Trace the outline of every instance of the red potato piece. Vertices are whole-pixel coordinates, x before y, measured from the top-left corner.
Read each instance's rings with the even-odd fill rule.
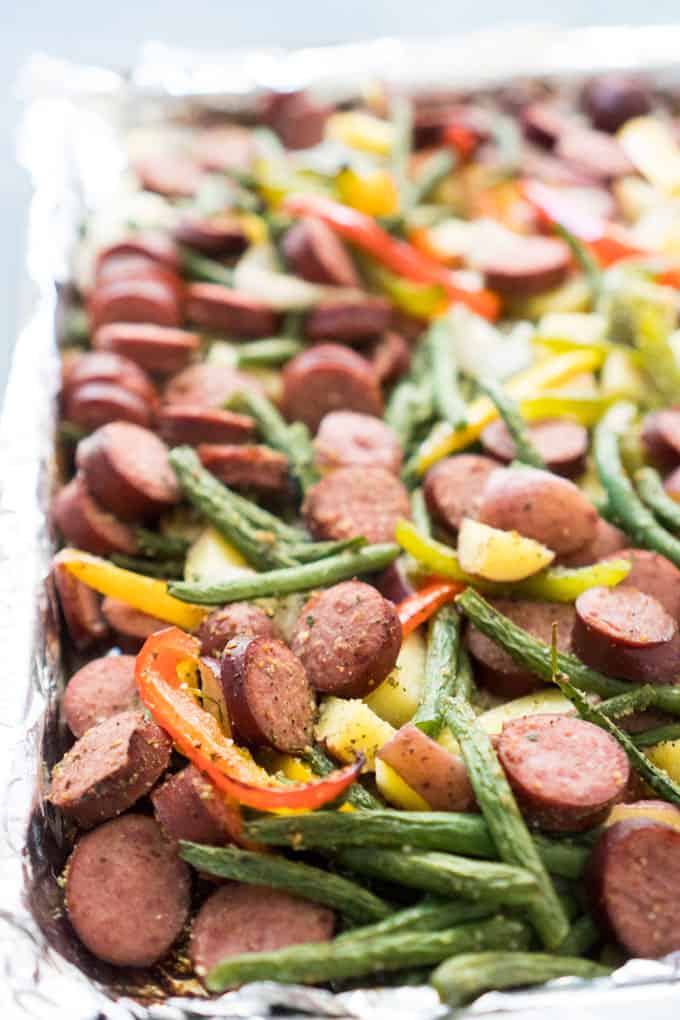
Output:
[[[473,625],[469,625],[466,634],[466,644],[475,661],[475,675],[483,685],[497,695],[507,698],[520,697],[544,686],[544,680],[514,661],[507,652]],[[552,625],[557,622],[557,646],[559,651],[566,652],[570,651],[575,615],[572,605],[504,599],[491,599],[491,603],[497,610],[534,637],[548,644],[552,641]]]
[[[69,636],[77,649],[86,649],[103,639],[108,634],[108,628],[100,607],[100,599],[96,592],[71,574],[62,563],[53,563],[52,575]]]
[[[97,501],[120,519],[127,521],[160,515],[178,502],[179,492],[176,480],[168,458],[168,450],[162,440],[151,431],[131,423],[118,421],[107,424],[79,442],[76,454],[76,463],[83,476],[88,489]]]
[[[571,267],[571,254],[567,245],[558,238],[516,235],[516,240],[510,245],[510,238],[497,253],[491,249],[485,252],[481,269],[484,274],[487,287],[502,294],[513,296],[532,295],[556,288],[567,278]]]
[[[187,414],[195,413],[196,409],[220,408],[237,392],[243,390],[254,390],[258,393],[262,392],[260,384],[254,377],[227,365],[202,362],[190,366],[167,381],[163,394],[164,404],[177,408],[182,407]],[[217,437],[212,436],[200,441],[213,442],[220,441]],[[168,411],[165,407],[163,414]]]
[[[283,387],[282,408],[285,415],[291,421],[302,421],[314,434],[325,414],[336,410],[350,410],[381,418],[383,413],[383,401],[377,376],[369,362],[354,351],[336,344],[321,344],[297,355],[288,362],[283,372]]]
[[[182,297],[179,281],[159,270],[141,276],[118,278],[98,281],[88,300],[88,312],[92,331],[109,322],[147,322],[169,327],[181,327],[183,318]]]
[[[651,457],[658,465],[667,470],[673,469],[680,464],[680,408],[669,408],[648,414],[644,420],[642,432],[642,439]]]
[[[108,597],[102,601],[102,611],[108,623],[116,633],[120,647],[125,651],[136,654],[140,649],[145,640],[152,634],[169,626],[167,622],[138,610],[119,600]]]
[[[131,655],[110,655],[87,662],[70,679],[61,703],[62,714],[73,735],[78,738],[97,724],[119,713],[138,708],[139,702],[134,674],[135,660]]]
[[[628,560],[632,565],[631,571],[618,587],[632,587],[656,599],[676,622],[680,623],[680,570],[662,555],[648,550],[640,549],[624,548],[616,552],[616,557]]]
[[[146,371],[156,374],[169,374],[181,371],[198,352],[200,348],[200,337],[195,333],[183,330],[143,323],[110,323],[98,329],[93,339],[93,345],[97,350],[112,351],[128,358]]]
[[[586,830],[604,821],[611,807],[623,797],[628,783],[630,770],[626,754],[614,738],[595,725],[580,719],[564,715],[539,714],[518,718],[504,725],[498,742],[497,753],[523,814],[530,824],[548,831],[573,832]]]
[[[88,431],[98,428],[115,421],[125,421],[141,427],[149,427],[153,422],[155,405],[149,405],[140,397],[121,386],[102,382],[92,382],[70,389],[68,396],[64,402],[64,415],[66,420]]]
[[[182,219],[173,234],[179,242],[213,257],[237,256],[243,253],[249,246],[249,237],[237,216],[228,212],[222,212],[208,217],[188,216]]]
[[[223,845],[230,842],[227,807],[214,786],[192,764],[165,780],[151,795],[156,819],[168,837],[173,841],[186,840],[209,845]]]
[[[643,76],[624,72],[609,72],[590,79],[583,88],[580,96],[581,107],[589,117],[594,128],[613,134],[631,118],[645,115],[653,110],[653,97],[651,85]]]
[[[103,720],[87,730],[54,768],[48,798],[54,806],[73,819],[83,828],[88,828],[122,813],[149,792],[168,766],[172,745],[170,738],[152,720],[147,720],[141,711],[129,710]]]
[[[359,288],[361,284],[359,277],[351,258],[342,242],[324,222],[312,217],[305,217],[293,225],[284,236],[282,244],[283,254],[289,269],[297,275],[313,283]]]
[[[212,283],[190,283],[186,289],[186,315],[190,321],[205,329],[237,337],[264,337],[276,334],[279,322],[279,315],[275,310],[257,299],[221,285]]]
[[[455,812],[473,810],[475,799],[465,765],[461,758],[449,752],[411,723],[401,727],[376,755],[398,773],[404,781],[424,799],[433,810]]]
[[[189,914],[191,881],[188,867],[177,855],[174,845],[164,837],[160,827],[150,818],[136,814],[130,814],[99,827],[80,838],[71,856],[66,870],[65,901],[67,915],[78,937],[95,956],[116,966],[142,967],[151,966],[165,955],[181,931]]]
[[[625,176],[634,172],[634,168],[618,141],[607,134],[593,129],[575,127],[561,134],[556,145],[556,155],[571,164],[594,180],[607,183],[619,177]]]
[[[53,503],[52,510],[53,519],[60,533],[69,544],[97,555],[106,556],[116,553],[131,555],[136,552],[137,544],[133,530],[97,504],[89,493],[81,474],[77,474],[71,481],[59,491]]]
[[[571,482],[545,471],[522,466],[500,469],[490,475],[483,490],[478,507],[478,519],[488,525],[504,530],[514,530],[545,545],[559,555],[572,552],[590,543],[594,538],[597,528],[598,514],[586,496]]]
[[[333,299],[321,302],[311,309],[305,320],[305,335],[314,342],[330,341],[339,343],[362,344],[381,335],[390,326],[391,316],[391,307],[388,299],[376,296],[368,295],[362,298]]]
[[[195,972],[202,978],[219,962],[228,957],[253,952],[264,952],[304,943],[329,941],[333,934],[334,916],[332,911],[318,904],[299,899],[279,890],[230,882],[216,891],[204,902],[193,924],[190,953]]]
[[[316,690],[342,697],[362,698],[381,683],[394,667],[401,647],[402,631],[399,619],[393,604],[381,596],[375,588],[360,581],[347,581],[315,594],[302,609],[291,640],[291,648],[305,666],[311,683]]]
[[[564,477],[572,478],[581,474],[585,469],[589,441],[587,430],[577,422],[558,418],[535,421],[528,426],[528,432],[533,445],[544,461],[549,470]],[[508,464],[515,459],[516,452],[515,444],[504,422],[497,420],[485,428],[481,436],[481,442],[486,454]]]
[[[285,455],[266,446],[262,445],[202,444],[196,449],[203,466],[228,486],[252,488],[271,493],[284,493],[288,485],[288,459]]]
[[[270,746],[285,753],[298,753],[311,743],[316,706],[313,690],[302,662],[285,644],[276,638],[260,637],[239,637],[231,640],[224,648],[221,663],[221,684],[231,722],[239,741],[256,746]]]
[[[160,411],[157,420],[158,432],[169,446],[186,444],[193,445],[221,443],[229,444],[246,443],[254,437],[256,429],[254,420],[248,416],[225,410],[207,408],[199,406],[181,404],[166,407]]]
[[[497,462],[487,457],[473,454],[461,454],[443,459],[429,469],[425,477],[423,488],[428,510],[438,522],[453,531],[457,531],[464,517],[476,517],[482,494],[491,475],[498,470]]]
[[[135,161],[134,168],[143,188],[170,198],[185,198],[192,197],[198,188],[203,175],[200,167],[193,158],[178,153],[165,153],[146,157]]]
[[[97,256],[95,275],[97,277],[105,264],[111,259],[115,259],[121,256],[137,256],[146,259],[175,274],[179,274],[181,267],[181,263],[176,244],[166,233],[151,231],[141,231],[129,235],[116,242],[101,249]]]
[[[154,386],[147,374],[134,361],[115,352],[97,351],[81,354],[74,360],[68,362],[62,377],[62,392],[67,403],[70,394],[82,386],[94,383],[101,383],[121,388],[140,398],[142,402],[154,408],[157,402],[157,394]]]
[[[192,152],[194,157],[205,170],[214,171],[247,170],[250,166],[255,152],[253,137],[250,129],[237,125],[219,125],[201,130],[192,141]]]
[[[333,470],[308,491],[303,507],[303,515],[314,536],[319,539],[339,540],[363,535],[369,543],[393,542],[398,519],[410,517],[410,504],[407,491],[399,480],[385,468],[352,466]]]
[[[618,557],[619,551],[624,549],[629,541],[629,537],[622,531],[602,518],[598,517],[595,534],[592,541],[571,553],[560,556],[559,561],[561,566],[576,567],[588,565],[601,560]]]
[[[586,874],[591,899],[606,926],[625,950],[633,956],[647,959],[661,957],[680,948],[680,831],[659,821],[632,818],[617,822],[604,830],[592,851]]]
[[[331,111],[331,107],[319,105],[303,91],[272,92],[265,96],[260,105],[259,119],[277,134],[287,149],[305,149],[316,145],[323,140],[326,121]]]
[[[314,442],[315,460],[320,469],[326,471],[341,467],[356,466],[381,467],[396,475],[400,472],[403,458],[401,446],[395,433],[387,424],[375,417],[350,411],[336,411],[328,414],[322,419]]]
[[[407,341],[402,334],[393,330],[388,330],[375,342],[371,346],[368,351],[374,371],[381,385],[385,386],[395,382],[408,371],[411,363],[411,350]]]
[[[228,642],[235,638],[244,637],[259,637],[274,638],[276,634],[272,620],[261,608],[246,602],[235,602],[213,611],[201,623],[195,632],[201,643],[202,655],[220,655]]]

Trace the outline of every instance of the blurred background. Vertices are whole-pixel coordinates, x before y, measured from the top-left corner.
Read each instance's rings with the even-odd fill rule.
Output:
[[[218,0],[115,0],[109,3],[84,0],[23,0],[9,11],[9,0],[5,0],[0,43],[0,305],[5,312],[0,320],[0,394],[4,391],[5,379],[20,318],[19,284],[29,186],[26,175],[15,163],[15,134],[22,107],[14,92],[18,71],[32,52],[39,51],[77,61],[122,67],[132,62],[144,41],[155,39],[171,44],[212,49],[253,44],[294,46],[362,39],[380,35],[440,35],[523,22],[544,22],[569,25],[678,22],[680,14],[677,0],[656,0],[653,4],[630,0],[454,0]]]

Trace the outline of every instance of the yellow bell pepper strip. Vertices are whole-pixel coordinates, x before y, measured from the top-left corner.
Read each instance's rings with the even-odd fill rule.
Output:
[[[266,811],[284,808],[303,808],[314,810],[335,799],[356,780],[364,763],[363,755],[352,764],[325,777],[307,782],[280,784],[255,762],[247,751],[239,747],[223,733],[214,717],[199,706],[195,699],[183,686],[178,667],[187,660],[197,660],[200,653],[200,641],[177,628],[168,628],[149,637],[136,658],[135,679],[141,700],[159,726],[167,732],[181,753],[209,778],[220,792],[240,804]]]
[[[582,373],[598,368],[603,360],[603,352],[590,348],[586,350],[568,352],[549,358],[515,375],[504,385],[510,397],[520,401],[533,397],[545,389],[563,384]],[[492,401],[486,397],[481,397],[469,404],[467,419],[468,423],[466,429],[455,431],[447,425],[438,425],[423,443],[416,457],[415,468],[418,475],[424,474],[431,465],[446,456],[469,445],[477,439],[485,427],[497,418],[498,413]]]
[[[643,116],[630,119],[618,132],[618,139],[624,151],[637,170],[656,188],[665,194],[672,195],[680,193],[680,150],[669,128],[658,117]]]
[[[532,599],[559,602],[572,602],[583,592],[594,586],[613,587],[625,578],[632,567],[627,560],[615,559],[579,568],[549,568],[531,577],[511,585],[485,581],[464,572],[461,567],[457,553],[448,546],[420,533],[410,521],[400,520],[396,527],[395,537],[398,544],[415,559],[422,568],[442,578],[468,585],[481,592],[495,595],[510,594]]]
[[[342,142],[349,147],[383,157],[389,154],[393,146],[395,133],[393,124],[387,121],[368,113],[360,111],[334,113],[327,121],[325,134],[327,138]]]
[[[314,215],[322,220],[338,234],[364,251],[372,255],[388,269],[399,275],[420,283],[440,284],[445,290],[450,302],[464,304],[477,314],[493,321],[499,316],[500,304],[497,295],[487,290],[467,290],[456,284],[451,273],[447,268],[432,260],[407,242],[393,237],[372,218],[356,210],[318,195],[295,194],[289,196],[284,203],[283,209],[294,216]]]
[[[335,181],[338,195],[342,202],[351,207],[370,216],[385,217],[396,214],[399,210],[399,196],[394,178],[386,170],[378,168],[362,174],[351,168],[346,168],[339,173]]]
[[[529,421],[536,421],[544,418],[563,417],[568,417],[576,420],[587,427],[596,424],[611,404],[615,398],[606,399],[599,397],[579,397],[553,396],[548,393],[538,397],[522,400],[519,405],[523,418]]]
[[[55,558],[55,563],[61,565],[83,583],[101,594],[121,601],[135,609],[190,631],[198,626],[208,612],[206,608],[181,601],[168,594],[166,581],[139,574],[117,566],[107,560],[77,549],[68,547],[61,550]]]
[[[361,268],[369,283],[384,292],[389,298],[394,306],[405,313],[421,318],[432,318],[444,313],[448,305],[446,292],[441,285],[417,283],[402,276],[398,276],[390,272],[368,256],[363,256],[360,261]]]

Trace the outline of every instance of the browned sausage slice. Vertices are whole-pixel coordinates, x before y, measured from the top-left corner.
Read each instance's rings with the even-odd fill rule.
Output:
[[[69,861],[66,872],[65,903],[69,919],[80,939],[95,956],[116,966],[145,967],[153,964],[164,956],[181,931],[188,916],[190,901],[190,875],[188,867],[177,855],[174,845],[164,837],[160,827],[150,818],[135,813],[110,822],[81,837]]]
[[[401,333],[394,330],[386,330],[378,340],[371,345],[368,351],[375,372],[381,385],[387,385],[393,383],[409,370],[411,362],[411,350],[407,341]]]
[[[409,723],[399,729],[395,735],[378,752],[377,757],[393,768],[409,786],[413,789],[436,811],[470,811],[474,806],[475,798],[464,762],[426,735],[414,725]]]
[[[402,637],[401,625],[393,604],[381,596],[375,588],[360,581],[346,581],[313,595],[301,611],[291,641],[291,647],[307,669],[310,682],[315,689],[343,697],[363,697],[380,684],[394,667],[400,650]]]
[[[75,361],[68,362],[63,373],[63,394],[66,400],[72,391],[84,385],[94,383],[103,383],[122,388],[137,396],[145,403],[155,407],[157,400],[156,390],[148,376],[134,361],[117,353],[98,351],[80,355]]]
[[[153,721],[147,720],[141,711],[130,710],[105,719],[87,730],[54,768],[48,800],[86,829],[123,812],[148,792],[168,766],[172,744],[169,738]]]
[[[187,216],[181,220],[174,233],[178,241],[213,257],[234,256],[242,254],[249,247],[249,237],[237,216],[229,212],[223,212],[207,217]]]
[[[623,548],[616,552],[616,557],[626,559],[632,564],[631,570],[618,587],[632,587],[656,599],[676,622],[680,622],[680,570],[661,554],[643,549]]]
[[[311,147],[322,141],[326,122],[331,109],[315,102],[303,91],[273,92],[264,97],[260,110],[260,119],[274,130],[288,149],[303,149]]]
[[[622,72],[609,72],[590,79],[585,85],[581,93],[581,107],[590,118],[594,127],[601,131],[614,133],[629,119],[649,113],[653,107],[653,97],[651,85],[642,75]]]
[[[616,740],[597,726],[583,720],[564,715],[537,714],[516,719],[504,725],[498,742],[497,753],[523,813],[531,825],[551,831],[582,831],[602,822],[613,805],[623,797],[629,778],[629,764],[625,753]]]
[[[124,521],[158,515],[173,506],[179,499],[178,486],[168,458],[168,450],[162,440],[149,430],[127,422],[113,422],[104,426],[79,442],[76,455],[76,465],[83,474],[88,489],[99,503]]]
[[[377,376],[369,362],[354,351],[336,344],[321,344],[295,356],[284,368],[282,407],[287,418],[292,421],[303,421],[314,433],[325,414],[335,410],[350,410],[379,417],[383,415],[383,401]]]
[[[148,322],[170,327],[181,327],[183,317],[180,287],[167,279],[166,275],[159,271],[139,277],[128,277],[98,281],[89,299],[88,310],[91,326],[94,331],[106,322]]]
[[[128,255],[137,256],[147,259],[173,273],[180,274],[181,264],[176,244],[167,234],[159,231],[152,231],[144,230],[129,235],[120,240],[101,249],[97,256],[95,275],[97,277],[103,265],[110,259]]]
[[[437,521],[453,531],[457,531],[464,517],[476,517],[479,503],[484,489],[489,478],[498,468],[497,462],[489,458],[473,454],[461,454],[456,456],[445,458],[429,469],[426,475],[423,488],[428,510]]]
[[[145,323],[110,323],[97,330],[93,339],[93,346],[99,350],[111,351],[127,357],[149,373],[168,374],[177,372],[184,368],[200,348],[200,337],[192,332]]]
[[[246,602],[235,602],[213,611],[201,623],[195,632],[201,643],[202,655],[219,655],[230,640],[240,637],[276,637],[272,619],[261,608]]]
[[[609,182],[619,177],[633,173],[634,169],[619,142],[606,133],[588,128],[574,127],[561,134],[556,145],[556,155],[597,181]]]
[[[107,556],[113,553],[134,554],[137,548],[137,544],[133,530],[95,503],[87,488],[81,475],[77,474],[71,481],[59,491],[53,503],[52,514],[57,527],[68,543],[79,548],[98,555]]]
[[[53,566],[52,573],[63,615],[69,635],[75,646],[80,649],[85,649],[103,639],[109,631],[101,610],[99,597],[96,592],[71,574],[64,565],[57,562]]]
[[[562,476],[572,478],[579,475],[585,470],[586,458],[588,450],[588,432],[583,426],[576,422],[565,419],[547,419],[531,423],[527,429],[535,448],[551,471]],[[488,455],[509,464],[516,456],[515,444],[504,422],[497,420],[485,428],[481,436],[482,445]]]
[[[514,530],[545,545],[559,555],[574,551],[593,541],[597,528],[598,513],[582,491],[570,481],[547,472],[523,466],[496,470],[488,479],[482,493],[477,518],[484,523],[503,530]]]
[[[302,943],[329,941],[333,933],[334,915],[329,909],[317,904],[299,899],[279,890],[230,882],[211,895],[200,909],[193,926],[190,953],[194,968],[199,977],[203,977],[219,962],[228,957],[250,952],[264,952]]]
[[[607,559],[619,556],[618,552],[626,547],[630,538],[618,528],[602,518],[598,517],[595,534],[590,542],[571,553],[561,555],[559,561],[562,566],[577,567],[591,564],[601,559]]]
[[[284,454],[263,445],[199,444],[197,451],[202,464],[227,486],[255,488],[264,492],[275,493],[285,492],[288,484],[288,459]]]
[[[169,153],[145,157],[135,162],[134,169],[144,189],[157,193],[169,198],[186,198],[192,196],[200,184],[202,173],[195,160],[177,153]]]
[[[181,404],[165,407],[158,413],[157,424],[159,433],[169,446],[184,444],[194,445],[218,443],[246,443],[255,436],[255,422],[251,417],[226,410],[215,409],[202,406]]]
[[[71,677],[62,700],[61,707],[64,718],[74,736],[78,738],[95,725],[112,716],[138,707],[139,702],[135,680],[135,658],[129,655],[110,655],[88,662]]]
[[[218,284],[208,283],[190,283],[186,289],[186,310],[187,318],[197,325],[207,329],[237,337],[264,337],[276,334],[279,318],[275,310],[255,298]]]
[[[310,743],[316,707],[314,695],[303,664],[284,643],[275,638],[261,637],[239,637],[233,639],[224,647],[221,670],[221,684],[231,722],[240,740],[255,746],[271,746],[283,752],[292,753],[300,752]]]
[[[303,507],[304,517],[314,536],[320,539],[343,539],[362,535],[369,543],[392,542],[394,538],[397,520],[410,517],[410,505],[406,488],[388,471],[379,467],[361,467],[353,466],[333,470],[308,491]]]
[[[168,627],[167,622],[138,610],[119,600],[108,597],[102,601],[102,611],[108,623],[115,632],[120,646],[124,651],[136,654],[144,642],[151,634]]]
[[[255,146],[250,129],[237,125],[220,125],[201,130],[192,141],[192,153],[204,169],[212,171],[248,170],[255,152]]]
[[[680,948],[680,831],[659,821],[641,818],[629,818],[617,822],[604,830],[591,854],[586,875],[591,897],[603,920],[618,942],[633,956],[643,958],[659,958]]]
[[[289,229],[285,235],[282,244],[283,253],[290,270],[298,276],[315,283],[360,288],[360,280],[350,256],[341,241],[324,222],[312,217],[307,217],[300,220]]]
[[[680,408],[670,408],[648,414],[645,418],[642,431],[642,438],[652,458],[665,469],[674,469],[680,462]]]
[[[320,303],[310,310],[305,322],[305,334],[312,342],[331,341],[341,343],[364,343],[379,336],[390,327],[391,315],[391,307],[388,299],[376,296],[368,295],[361,298],[332,299]]]
[[[467,629],[466,644],[476,664],[475,675],[483,685],[499,696],[510,698],[520,697],[545,685],[542,679],[513,660],[508,653],[471,624]],[[492,599],[491,603],[497,610],[534,637],[548,644],[552,642],[552,626],[557,623],[557,648],[565,653],[570,650],[575,616],[573,605],[503,599]]]
[[[219,408],[224,404],[238,391],[256,389],[259,393],[262,389],[254,377],[241,372],[227,365],[203,362],[190,366],[169,380],[163,392],[164,403],[168,405],[196,408]]]
[[[187,840],[210,845],[221,845],[230,842],[227,810],[224,802],[212,784],[192,764],[166,779],[151,795],[156,817],[166,834],[174,841]]]
[[[136,394],[118,385],[101,382],[92,382],[70,389],[64,404],[64,413],[66,420],[88,431],[102,426],[114,421],[126,421],[142,427],[152,425],[154,405],[150,405]]]
[[[521,122],[524,133],[528,139],[546,148],[552,148],[564,130],[573,125],[575,118],[555,103],[550,101],[536,101],[525,106],[521,112]]]
[[[514,296],[540,293],[558,287],[568,276],[571,265],[571,255],[566,243],[556,238],[517,235],[496,251],[491,247],[485,252],[481,268],[485,276],[486,286],[500,293]]]
[[[314,442],[315,460],[321,470],[331,470],[339,467],[356,466],[382,467],[396,475],[400,473],[402,462],[402,449],[396,434],[387,424],[375,417],[350,411],[336,411],[328,414],[322,419]]]

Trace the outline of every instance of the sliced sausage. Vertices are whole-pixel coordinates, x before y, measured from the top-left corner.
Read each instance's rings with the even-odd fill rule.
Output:
[[[87,662],[70,679],[61,703],[62,714],[73,735],[78,738],[95,725],[112,716],[138,707],[139,701],[135,679],[135,658],[130,655],[110,655]]]
[[[556,155],[571,164],[594,180],[607,183],[619,177],[625,176],[634,172],[633,166],[618,141],[606,133],[593,129],[574,127],[561,134],[556,145]]]
[[[168,767],[172,745],[169,737],[140,711],[129,710],[103,720],[87,730],[54,768],[48,797],[51,802],[85,829],[122,813],[148,792]]]
[[[237,216],[229,212],[221,212],[208,217],[187,216],[183,218],[175,229],[174,234],[178,241],[213,257],[237,256],[243,253],[249,246],[248,235]]]
[[[536,714],[518,718],[504,724],[497,746],[498,757],[523,813],[530,824],[549,831],[582,831],[601,823],[613,805],[623,798],[629,778],[630,768],[625,752],[612,736],[593,724],[571,716],[556,714]]]
[[[653,96],[649,82],[641,75],[623,72],[609,72],[590,79],[582,89],[580,98],[581,108],[589,117],[594,128],[613,134],[631,118],[649,113],[653,107]]]
[[[369,543],[393,542],[398,519],[410,517],[410,505],[407,491],[399,480],[385,468],[352,466],[333,470],[308,491],[303,507],[304,517],[314,536],[320,539],[342,539],[363,535]]]
[[[261,637],[239,637],[231,640],[224,648],[221,669],[221,682],[230,720],[239,740],[250,745],[271,746],[283,752],[294,753],[302,751],[311,742],[316,706],[313,692],[302,661],[277,638]]]
[[[187,198],[193,196],[201,183],[202,172],[195,160],[179,153],[162,153],[135,160],[134,168],[143,189],[157,193],[169,198]]]
[[[211,845],[223,845],[230,842],[227,810],[224,802],[215,788],[193,765],[189,765],[163,782],[151,795],[156,818],[166,834],[174,841],[185,840]]]
[[[644,420],[642,432],[642,439],[652,459],[663,468],[669,470],[674,468],[680,464],[680,408],[669,408],[648,414]]]
[[[521,112],[521,123],[525,136],[531,141],[546,148],[552,149],[563,131],[573,125],[574,117],[551,100],[540,100],[526,105]]]
[[[215,409],[202,406],[181,404],[165,407],[160,411],[157,420],[158,432],[169,446],[185,444],[194,445],[220,443],[230,444],[247,442],[255,436],[255,422],[251,417],[226,410]]]
[[[115,352],[96,351],[80,355],[77,360],[69,363],[67,371],[63,373],[62,392],[68,408],[68,400],[71,393],[85,384],[100,383],[121,388],[140,398],[142,402],[155,408],[157,401],[156,391],[149,377],[134,361]]]
[[[373,368],[365,358],[351,350],[336,344],[321,344],[297,355],[288,362],[283,372],[283,387],[282,408],[287,418],[292,421],[303,421],[314,433],[325,414],[335,410],[349,410],[379,417],[383,415],[383,403],[378,380]]]
[[[201,166],[207,170],[218,171],[248,170],[256,150],[251,130],[243,126],[231,124],[221,124],[201,130],[192,140],[192,153]]]
[[[453,531],[457,531],[464,517],[476,517],[479,504],[488,479],[498,468],[497,462],[487,457],[473,454],[461,454],[443,459],[429,469],[425,477],[423,488],[428,510],[438,522]]]
[[[100,326],[110,322],[148,322],[170,327],[181,327],[183,315],[181,290],[178,282],[171,281],[163,271],[138,276],[98,281],[88,301],[88,312],[92,330],[96,331]]]
[[[618,587],[614,589],[595,587],[581,594],[575,602],[576,620],[573,633],[573,647],[576,654],[588,665],[607,674],[638,682],[675,683],[680,677],[680,637],[677,624],[658,600],[632,587]]]
[[[242,390],[262,391],[256,379],[227,365],[203,362],[190,366],[169,380],[163,392],[163,400],[165,404],[194,410],[198,407],[204,409],[219,408],[224,404],[236,393]],[[220,441],[214,437],[203,441]]]
[[[190,283],[186,289],[186,312],[188,320],[205,329],[237,337],[264,337],[276,334],[279,318],[277,312],[260,300],[218,284],[210,283]]]
[[[593,185],[592,178],[572,164],[558,158],[554,154],[541,150],[530,144],[526,144],[521,148],[520,163],[520,168],[523,175],[538,179],[553,186],[569,188]]]
[[[305,335],[314,342],[330,341],[341,343],[364,343],[379,336],[390,327],[391,315],[391,306],[388,300],[379,296],[367,295],[361,298],[338,298],[321,302],[311,309],[305,321]]]
[[[200,348],[200,337],[192,332],[145,323],[110,323],[99,328],[93,337],[93,345],[97,350],[111,351],[127,357],[148,372],[159,374],[169,374],[177,372],[184,368]]]
[[[521,697],[545,685],[543,680],[525,667],[516,663],[506,651],[471,624],[466,632],[466,644],[475,661],[475,674],[481,683],[495,694],[507,698]],[[573,605],[503,599],[491,599],[491,603],[495,609],[531,635],[547,644],[551,644],[553,623],[557,623],[557,646],[559,651],[566,652],[570,650],[575,616]]]
[[[480,268],[484,274],[486,285],[493,290],[512,296],[538,294],[558,287],[567,277],[571,267],[571,255],[568,247],[561,239],[545,237],[517,235],[513,238],[509,238],[495,251],[491,246],[484,254]]]
[[[388,601],[397,604],[414,593],[415,588],[410,578],[403,558],[399,558],[383,570],[372,576],[371,580],[373,585]]]
[[[629,818],[617,822],[603,830],[591,854],[586,874],[591,899],[609,930],[631,956],[648,959],[661,957],[680,948],[680,830],[660,821]]]
[[[616,553],[617,558],[627,559],[632,565],[631,570],[618,587],[633,587],[657,600],[676,622],[680,622],[680,570],[661,554],[643,549],[624,548]]]
[[[179,286],[179,277],[176,271],[155,260],[147,254],[121,251],[121,252],[109,254],[103,259],[98,260],[95,269],[94,283],[91,291],[96,288],[117,281],[149,278],[153,280],[159,280],[167,284],[174,290]]]
[[[203,655],[219,655],[230,640],[240,637],[263,637],[272,638],[276,636],[272,620],[261,608],[246,602],[235,602],[213,611],[201,623],[195,632],[200,641]]]
[[[137,814],[131,814],[105,824],[80,838],[70,858],[66,872],[65,904],[68,917],[79,938],[95,956],[116,966],[145,967],[153,964],[163,957],[182,930],[189,913],[191,880],[188,867],[177,855],[176,850],[153,819]]]
[[[677,502],[680,502],[680,468],[676,468],[664,481],[664,488],[668,495]]]
[[[581,474],[585,469],[588,446],[588,432],[583,426],[576,422],[566,419],[546,419],[530,423],[528,431],[532,443],[545,462],[549,470],[564,477],[572,478]],[[497,420],[485,428],[481,436],[482,446],[487,454],[505,463],[509,463],[517,457],[515,444],[504,422]]]
[[[397,732],[378,752],[377,756],[396,771],[407,784],[413,789],[436,811],[469,811],[474,807],[475,799],[465,764],[460,757],[453,754],[426,735],[414,725],[409,723],[401,727]]]
[[[76,455],[76,465],[83,475],[88,489],[99,503],[122,520],[132,520],[159,515],[179,501],[179,492],[175,476],[169,461],[167,447],[153,432],[131,423],[118,421],[107,424],[79,442]]]
[[[101,610],[99,597],[95,591],[70,573],[63,564],[55,563],[51,570],[68,633],[76,648],[85,649],[103,639],[109,631]]]
[[[326,121],[331,111],[329,107],[318,104],[304,91],[272,92],[263,98],[260,108],[260,120],[274,130],[285,146],[290,149],[305,149],[316,145],[323,140]]]
[[[103,248],[98,252],[95,271],[95,278],[99,275],[100,270],[108,260],[123,256],[137,256],[147,259],[172,273],[179,274],[181,267],[181,263],[176,244],[168,234],[160,231],[145,230],[133,233]]]
[[[500,469],[490,475],[483,490],[478,508],[478,519],[484,523],[503,530],[514,530],[545,545],[559,555],[572,552],[592,541],[597,529],[598,514],[583,492],[570,481],[545,471],[522,466]]]
[[[625,548],[629,541],[628,536],[618,528],[602,518],[598,517],[594,537],[589,543],[570,553],[561,555],[559,561],[562,566],[577,567],[588,565],[603,559],[609,559],[618,556],[619,551]]]
[[[194,968],[199,977],[203,977],[218,963],[225,958],[251,952],[265,952],[303,943],[329,941],[333,934],[334,922],[333,912],[319,904],[299,899],[279,890],[230,882],[213,893],[203,904],[193,924],[190,953]]]
[[[342,242],[323,221],[312,217],[305,217],[293,225],[286,233],[282,242],[283,255],[290,270],[298,276],[315,283],[357,288],[361,286],[360,280],[351,258]]]
[[[137,544],[133,530],[104,509],[98,506],[90,494],[81,475],[77,474],[71,481],[59,491],[53,503],[52,510],[53,519],[60,533],[69,544],[98,555],[107,556],[113,553],[119,553],[131,555],[135,553]]]
[[[66,420],[81,427],[87,431],[95,429],[114,421],[125,421],[145,428],[153,423],[154,405],[150,405],[136,394],[118,385],[101,382],[92,382],[71,389],[64,403],[64,412]]]
[[[394,667],[401,647],[402,633],[400,621],[393,604],[384,598],[372,586],[359,581],[346,581],[313,595],[301,611],[291,641],[291,647],[306,668],[312,686],[317,690],[343,697],[364,697],[384,680]]]
[[[168,622],[135,609],[124,602],[107,596],[102,603],[102,610],[105,617],[110,626],[116,633],[120,647],[125,651],[136,654],[144,642],[151,634],[168,627]]]
[[[228,486],[253,488],[270,493],[284,493],[288,485],[288,459],[284,454],[263,445],[199,444],[197,451],[203,466]]]
[[[356,466],[382,467],[396,475],[400,473],[402,462],[402,449],[396,434],[387,424],[375,417],[351,411],[336,411],[328,414],[321,421],[314,443],[316,463],[321,470],[328,471],[339,467]]]
[[[375,373],[381,385],[388,385],[395,382],[408,371],[411,363],[411,350],[407,341],[400,331],[387,330],[380,338],[369,347],[368,352]]]

